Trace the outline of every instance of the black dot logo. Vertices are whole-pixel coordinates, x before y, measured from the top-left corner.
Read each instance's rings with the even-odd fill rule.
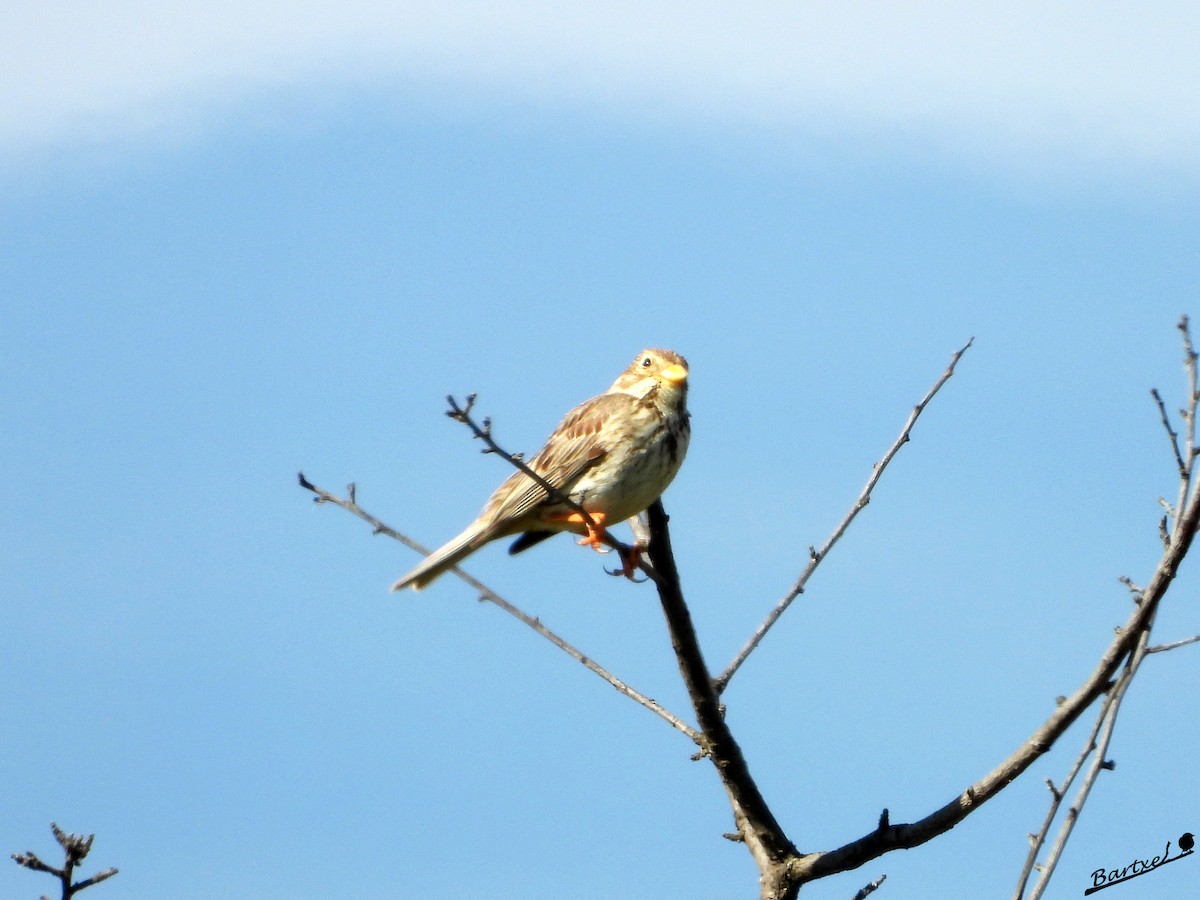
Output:
[[[1191,852],[1195,844],[1194,835],[1191,833],[1184,833],[1178,840],[1178,845],[1183,852]]]

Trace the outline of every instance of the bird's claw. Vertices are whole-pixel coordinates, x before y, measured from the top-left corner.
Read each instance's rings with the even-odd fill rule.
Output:
[[[639,567],[644,548],[639,542],[631,546],[620,548],[622,564],[621,568],[612,570],[605,569],[606,573],[613,576],[622,576],[635,583],[641,583],[649,579],[644,577],[640,578],[634,576]]]

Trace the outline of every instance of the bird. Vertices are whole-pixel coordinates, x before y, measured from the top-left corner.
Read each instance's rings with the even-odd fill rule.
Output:
[[[519,535],[508,550],[516,554],[564,530],[584,536],[577,542],[602,552],[606,526],[637,516],[661,496],[681,468],[690,440],[690,416],[686,404],[689,373],[687,359],[669,349],[649,348],[642,351],[605,392],[590,399],[568,412],[527,466],[591,516],[591,523],[523,471],[515,471],[488,499],[479,515],[461,532],[392,585],[391,590],[422,589],[483,546],[497,539]],[[635,563],[627,560],[623,572],[631,577]]]

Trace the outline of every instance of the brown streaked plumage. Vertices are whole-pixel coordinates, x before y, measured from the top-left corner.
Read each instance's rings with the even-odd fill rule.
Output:
[[[671,350],[645,349],[605,392],[570,410],[527,466],[589,513],[600,528],[638,515],[660,496],[677,474],[687,450],[691,428],[686,405],[688,369],[686,360]],[[600,533],[590,533],[581,517],[560,501],[549,498],[544,487],[518,470],[493,493],[478,516],[463,532],[435,552],[391,587],[394,592],[410,586],[418,591],[484,545],[499,538],[520,535],[509,550],[514,554],[562,530],[586,535],[581,542],[600,549]]]

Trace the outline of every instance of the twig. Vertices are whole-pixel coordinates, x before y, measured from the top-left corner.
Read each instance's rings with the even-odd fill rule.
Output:
[[[1021,900],[1031,870],[1047,839],[1050,825],[1056,816],[1063,797],[1088,756],[1094,754],[1075,801],[1068,810],[1058,836],[1045,862],[1038,868],[1039,874],[1029,898],[1035,900],[1042,896],[1100,771],[1110,765],[1107,760],[1107,750],[1115,725],[1121,701],[1144,657],[1157,649],[1148,645],[1155,614],[1151,612],[1136,635],[1137,641],[1120,676],[1109,691],[1089,738],[1061,790],[1056,792],[1041,831],[1033,842],[1014,897]],[[1193,477],[1196,433],[1195,424],[1200,393],[1197,389],[1197,355],[1192,344],[1188,318],[1184,315],[1178,324],[1184,348],[1188,388],[1187,406],[1179,412],[1185,423],[1182,449],[1179,433],[1173,428],[1163,400],[1157,388],[1151,391],[1163,427],[1168,436],[1179,480],[1178,500],[1174,508],[1159,498],[1168,515],[1159,521],[1159,533],[1165,547],[1169,549],[1176,542],[1190,543],[1194,532],[1187,529],[1180,516],[1188,507],[1196,504]],[[1144,603],[1146,591],[1123,577],[1122,582],[1129,587],[1137,604]],[[1200,640],[1199,636],[1159,647],[1159,652]]]
[[[396,540],[413,550],[423,555],[428,555],[430,551],[421,544],[388,526],[359,506],[356,501],[356,484],[350,483],[347,487],[348,499],[340,498],[308,481],[303,472],[298,472],[298,480],[301,487],[315,494],[314,503],[331,503],[344,509],[370,524],[374,534],[383,534]],[[461,574],[455,569],[456,573]]]
[[[1029,877],[1037,866],[1037,859],[1044,846],[1063,799],[1089,757],[1096,748],[1098,736],[1110,717],[1110,712],[1118,695],[1115,691],[1109,690],[1096,718],[1095,722],[1080,752],[1074,761],[1060,787],[1056,787],[1048,778],[1046,782],[1051,794],[1051,801],[1041,827],[1037,835],[1030,835],[1030,847],[1014,893],[1014,900],[1021,900],[1024,896]]]
[[[866,885],[855,894],[853,900],[863,900],[879,888],[886,879],[886,873]]]
[[[1187,554],[1200,526],[1200,503],[1193,494],[1176,525],[1175,533],[1133,613],[1122,627],[1092,672],[1072,695],[1063,699],[1056,709],[1028,739],[997,767],[941,808],[915,822],[879,828],[835,850],[812,854],[800,862],[798,875],[806,881],[854,868],[889,851],[915,847],[949,830],[1006,787],[1052,746],[1094,700],[1110,688],[1110,681],[1117,669],[1139,643]]]
[[[908,442],[915,423],[928,404],[954,373],[957,363],[973,343],[973,336],[963,347],[954,353],[948,367],[912,411],[899,436],[880,461],[874,464],[872,472],[865,486],[849,511],[820,549],[810,548],[808,564],[789,591],[768,615],[750,639],[715,681],[718,694],[723,693],[733,676],[799,594],[803,592],[808,581],[819,565],[842,536],[855,518],[869,503],[874,489],[888,465],[904,444]]]
[[[1188,383],[1187,406],[1179,412],[1184,421],[1184,443],[1183,454],[1184,464],[1180,470],[1180,485],[1175,509],[1179,512],[1183,509],[1192,490],[1194,466],[1196,455],[1196,422],[1197,404],[1200,399],[1200,374],[1197,370],[1197,355],[1192,342],[1188,315],[1183,315],[1177,327],[1180,332],[1185,354],[1184,362]],[[1177,531],[1177,518],[1176,527],[1172,531]]]
[[[1174,454],[1180,478],[1187,479],[1187,468],[1180,450],[1178,433],[1172,428],[1164,402],[1158,390],[1154,387],[1150,393],[1155,401],[1160,414],[1161,422],[1166,432]]]
[[[702,737],[698,731],[654,700],[631,687],[541,623],[538,618],[530,616],[506,600],[489,587],[458,567],[450,570],[477,591],[481,600],[492,603],[528,626],[604,680],[621,693],[648,709],[699,744]],[[317,503],[331,503],[351,513],[371,525],[374,534],[383,534],[424,555],[430,552],[426,547],[382,522],[357,504],[355,487],[352,483],[348,489],[349,498],[341,498],[311,483],[301,471],[298,476],[300,486],[316,495],[313,501]]]
[[[540,620],[525,613],[464,572],[462,577],[480,592],[480,599],[494,604],[521,621],[603,679],[621,693],[655,713],[700,746],[704,744],[702,734],[653,700],[625,683],[542,624]]]
[[[1053,713],[1015,752],[945,806],[911,824],[883,826],[837,849],[804,857],[797,867],[797,875],[803,882],[853,868],[892,850],[915,847],[952,828],[1024,772],[1039,756],[1048,751],[1073,722],[1102,694],[1115,688],[1111,681],[1120,666],[1128,661],[1132,669],[1148,649],[1146,645],[1157,610],[1200,529],[1200,499],[1190,475],[1196,454],[1194,421],[1200,397],[1197,387],[1197,357],[1192,347],[1185,317],[1179,324],[1184,336],[1189,383],[1189,403],[1184,415],[1188,423],[1184,438],[1185,485],[1176,508],[1178,516],[1153,575],[1145,587],[1139,589],[1131,616],[1117,633],[1091,674],[1070,697],[1063,698]],[[1104,752],[1094,758],[1093,766],[1104,767]],[[1111,730],[1113,719],[1111,710],[1103,728]]]
[[[1130,655],[1120,676],[1110,692],[1103,724],[1091,763],[1076,795],[1076,799],[1067,813],[1055,843],[1040,870],[1039,877],[1030,894],[1029,900],[1039,900],[1043,895],[1100,771],[1111,766],[1107,754],[1122,699],[1145,655],[1148,638],[1154,621],[1152,616],[1145,624],[1136,647]]]
[[[486,446],[482,452],[499,455],[545,490],[548,497],[560,503],[582,516],[586,524],[597,532],[596,524],[588,511],[526,464],[522,454],[506,452],[494,439],[491,433],[491,419],[485,417],[479,424],[470,416],[477,397],[476,393],[471,393],[466,396],[465,402],[461,407],[452,395],[448,395],[446,399],[450,408],[446,413],[447,417],[466,425],[472,432],[474,437],[484,442]]]
[[[30,850],[24,854],[14,853],[11,857],[20,865],[31,870],[45,872],[59,879],[62,889],[62,900],[69,900],[76,893],[110,878],[118,873],[117,868],[110,868],[77,882],[73,882],[73,870],[88,856],[94,839],[94,834],[86,836],[69,834],[60,829],[56,823],[51,823],[51,829],[65,856],[64,866],[60,868],[48,865]]]
[[[1020,874],[1014,896],[1014,900],[1021,900],[1028,880],[1033,870],[1064,795],[1062,790],[1058,789],[1048,777],[1045,782],[1052,798],[1049,809],[1037,834],[1030,833],[1027,835],[1031,846]],[[1068,782],[1074,778],[1094,745],[1095,729],[1084,750],[1076,760],[1068,775]],[[1098,722],[1096,728],[1098,728],[1102,717]]]
[[[1095,669],[1073,694],[1062,701],[1048,718],[1019,748],[984,777],[970,786],[946,805],[918,821],[876,829],[862,837],[834,850],[813,854],[802,859],[799,872],[804,882],[854,868],[891,850],[912,848],[926,842],[952,828],[1023,773],[1039,757],[1044,754],[1091,703],[1109,688],[1109,683],[1118,666],[1127,658],[1171,583],[1200,523],[1200,504],[1192,504],[1181,522],[1184,534],[1166,550],[1140,604],[1106,650]]]
[[[1169,651],[1181,647],[1200,642],[1200,634],[1194,636],[1168,643],[1151,646],[1146,648],[1146,653],[1149,654]]]

